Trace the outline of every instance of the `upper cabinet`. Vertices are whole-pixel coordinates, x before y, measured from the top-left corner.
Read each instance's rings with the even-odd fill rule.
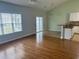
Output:
[[[79,12],[73,12],[75,13],[70,13],[70,17],[69,21],[79,21]]]

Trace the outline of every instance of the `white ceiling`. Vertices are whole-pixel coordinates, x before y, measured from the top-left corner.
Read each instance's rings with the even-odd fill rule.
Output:
[[[15,4],[26,6],[36,8],[41,9],[46,11],[50,10],[63,3],[69,0],[1,0],[3,1]]]

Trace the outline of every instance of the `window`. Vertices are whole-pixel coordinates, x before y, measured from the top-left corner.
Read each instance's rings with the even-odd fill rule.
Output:
[[[12,33],[22,31],[22,20],[21,22],[22,18],[21,14],[17,14],[5,13],[0,13],[0,35]]]

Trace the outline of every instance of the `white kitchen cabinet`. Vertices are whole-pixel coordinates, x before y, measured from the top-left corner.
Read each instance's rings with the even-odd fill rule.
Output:
[[[64,39],[69,39],[69,41],[72,37],[73,33],[72,34],[72,29],[70,28],[64,28]]]

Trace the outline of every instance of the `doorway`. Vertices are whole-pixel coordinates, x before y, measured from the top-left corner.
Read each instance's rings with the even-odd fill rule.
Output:
[[[37,15],[36,20],[36,42],[38,47],[40,44],[42,44],[43,40],[43,17],[38,17]]]
[[[37,15],[36,20],[36,32],[42,32],[43,30],[43,17],[38,17]]]

